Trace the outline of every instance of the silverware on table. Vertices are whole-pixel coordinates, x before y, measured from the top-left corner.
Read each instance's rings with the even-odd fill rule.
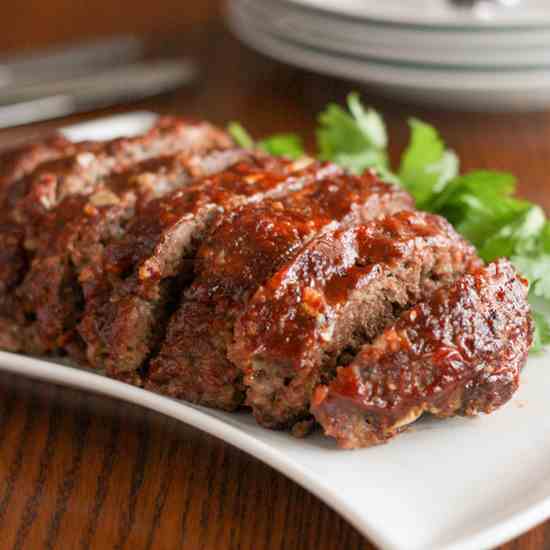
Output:
[[[197,74],[196,64],[188,60],[170,60],[143,61],[109,69],[93,74],[51,82],[36,83],[15,87],[0,88],[0,128],[4,128],[67,115],[73,113],[117,104],[153,96],[192,82]]]
[[[144,55],[144,43],[142,39],[132,35],[123,35],[110,38],[98,39],[62,47],[51,48],[38,52],[33,52],[7,57],[0,57],[0,93],[7,88],[15,88],[21,85],[54,81],[64,78],[80,76],[99,70],[139,60]]]

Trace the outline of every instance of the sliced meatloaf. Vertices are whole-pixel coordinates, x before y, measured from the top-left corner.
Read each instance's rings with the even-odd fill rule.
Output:
[[[53,226],[57,228],[74,214],[75,220],[81,213],[80,207],[86,200],[70,199],[75,196],[84,196],[101,187],[110,174],[121,174],[123,179],[131,172],[134,164],[163,155],[179,152],[193,153],[228,146],[231,142],[225,133],[206,123],[188,123],[179,119],[167,118],[161,120],[145,135],[132,138],[123,138],[103,143],[77,143],[74,154],[41,164],[32,172],[10,186],[5,212],[9,212],[9,220],[0,226],[0,241],[2,252],[2,268],[0,272],[0,328],[6,334],[24,333],[17,329],[25,320],[26,316],[15,293],[40,245],[47,247],[51,244],[48,232]],[[6,338],[2,340],[3,348],[20,351],[23,341],[32,342],[32,349],[36,352],[34,339],[26,335],[21,338]],[[45,219],[53,209],[52,220]],[[55,208],[65,200],[69,201],[60,208]],[[68,207],[75,208],[75,212],[67,211]],[[34,315],[31,307],[31,320]],[[15,322],[16,328],[11,327]]]
[[[35,170],[36,167],[44,162],[68,155],[74,152],[76,145],[60,135],[55,134],[41,141],[19,147],[15,149],[4,151],[0,154],[0,205],[4,205],[4,200],[11,186],[26,175]],[[2,210],[0,216],[6,213]]]
[[[74,144],[60,135],[53,135],[42,141],[0,153],[0,297],[4,297],[4,302],[11,302],[6,297],[6,292],[21,280],[27,265],[26,258],[22,252],[25,233],[24,228],[13,224],[11,218],[12,209],[8,206],[8,197],[11,189],[21,180],[44,162],[74,153],[76,149],[85,144]],[[7,311],[12,308],[5,303],[3,309],[0,303],[0,308]]]
[[[229,349],[229,358],[244,372],[244,382],[247,388],[247,400],[260,424],[269,427],[285,427],[307,416],[311,394],[315,386],[333,375],[336,365],[345,364],[360,345],[373,338],[405,308],[419,301],[438,288],[450,282],[478,261],[474,249],[460,237],[442,217],[419,212],[402,212],[363,225],[326,233],[312,240],[292,261],[279,271],[256,292],[235,325],[235,340]]]
[[[338,171],[336,167],[312,163],[307,166],[262,155],[251,154],[249,161],[239,163],[215,176],[208,177],[188,188],[174,192],[149,204],[130,226],[125,237],[106,252],[105,271],[112,289],[90,302],[79,330],[87,345],[87,353],[90,363],[99,368],[106,367],[108,372],[113,375],[138,369],[156,346],[163,335],[165,322],[179,301],[180,288],[192,275],[194,258],[198,245],[221,213],[243,205],[286,194],[291,189],[298,189],[328,173]]]
[[[79,147],[75,154],[40,164],[37,169],[13,185],[9,193],[8,202],[13,220],[20,223],[32,222],[38,216],[54,207],[69,195],[90,193],[102,179],[113,173],[125,171],[133,164],[147,159],[164,155],[174,154],[180,151],[198,152],[214,148],[222,148],[231,146],[231,140],[224,132],[206,123],[192,123],[176,118],[166,117],[160,119],[146,134],[130,138],[121,138],[105,142],[93,142],[85,147]]]
[[[374,175],[367,173],[361,178],[343,174],[311,183],[299,191],[277,200],[264,201],[261,205],[246,206],[228,215],[200,248],[197,255],[195,281],[185,294],[182,305],[172,319],[159,355],[150,363],[148,387],[174,397],[229,410],[234,409],[242,403],[244,395],[241,373],[227,358],[227,348],[233,340],[233,328],[235,320],[257,288],[293,257],[305,243],[323,230],[335,229],[338,224],[354,224],[374,218],[380,215],[413,207],[413,200],[406,192],[394,186],[380,182]]]
[[[532,339],[532,324],[527,297],[527,282],[519,277],[508,260],[500,260],[463,276],[448,288],[443,288],[405,313],[370,344],[365,346],[348,366],[339,368],[337,376],[330,384],[317,387],[314,393],[311,410],[328,435],[337,439],[339,447],[350,448],[363,447],[384,442],[404,430],[426,411],[440,417],[489,413],[508,401],[518,388],[520,371],[525,364]]]
[[[225,133],[206,123],[189,123],[175,118],[161,118],[155,126],[144,135],[131,138],[122,138],[107,142],[91,142],[78,144],[73,154],[39,164],[34,171],[10,185],[2,210],[5,214],[0,229],[0,239],[7,265],[20,265],[24,256],[33,256],[37,246],[37,235],[42,233],[42,216],[70,195],[89,194],[108,174],[125,171],[134,163],[157,156],[184,151],[190,152],[229,146],[231,141]],[[8,269],[5,278],[10,279],[14,277],[13,271]],[[10,290],[3,278],[0,286]],[[12,221],[17,227],[11,226]]]
[[[216,151],[203,155],[180,153],[175,155],[146,160],[131,166],[129,170],[112,176],[101,182],[90,195],[71,195],[44,216],[41,223],[42,234],[37,237],[38,242],[37,251],[26,277],[17,292],[24,306],[25,313],[36,319],[35,327],[38,333],[32,343],[41,342],[44,350],[53,350],[67,345],[74,335],[74,330],[83,310],[83,301],[94,296],[102,276],[103,252],[108,243],[122,239],[129,220],[140,213],[147,203],[178,188],[184,188],[195,179],[223,169],[248,155],[243,150],[230,149],[222,151]]]

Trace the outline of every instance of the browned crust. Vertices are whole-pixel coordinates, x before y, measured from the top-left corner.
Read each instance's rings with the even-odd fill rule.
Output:
[[[355,349],[359,343],[375,336],[392,320],[401,309],[415,303],[464,271],[473,262],[478,261],[473,248],[460,237],[445,220],[437,216],[416,212],[402,212],[367,224],[326,233],[310,242],[295,259],[278,272],[258,290],[236,323],[234,344],[229,348],[229,356],[243,371],[248,392],[247,399],[259,423],[271,427],[285,426],[306,415],[313,387],[325,376],[330,375],[346,348]]]
[[[164,335],[162,328],[169,312],[170,300],[178,301],[181,285],[189,280],[193,271],[193,259],[198,246],[220,214],[244,204],[287,193],[290,189],[299,188],[328,171],[334,172],[335,168],[312,164],[304,169],[288,161],[250,153],[247,162],[241,162],[218,174],[199,180],[191,187],[177,191],[150,203],[130,226],[126,236],[107,250],[105,264],[108,277],[106,293],[88,305],[80,330],[88,348],[88,358],[92,365],[106,366],[109,372],[137,370]],[[133,327],[133,339],[121,339],[119,334],[128,334],[128,316],[134,319],[140,317],[143,321]]]
[[[7,197],[10,220],[0,228],[0,243],[2,247],[2,267],[0,271],[0,314],[4,316],[6,324],[10,319],[19,326],[26,319],[38,318],[38,326],[44,330],[32,342],[42,341],[41,351],[59,348],[65,338],[63,327],[74,323],[71,315],[79,298],[72,290],[74,276],[67,272],[72,269],[65,247],[71,245],[71,236],[78,238],[81,226],[90,228],[97,219],[107,220],[104,226],[110,226],[106,217],[87,214],[98,211],[95,202],[104,202],[100,192],[108,190],[110,195],[121,199],[115,208],[98,208],[104,210],[127,212],[133,203],[131,188],[141,187],[134,177],[143,170],[157,170],[163,166],[153,158],[184,149],[189,154],[232,144],[225,133],[205,123],[189,123],[183,120],[169,117],[160,119],[153,129],[144,135],[133,138],[124,138],[102,143],[85,143],[74,145],[70,155],[39,164],[34,171],[11,185]],[[147,197],[147,182],[141,182],[142,200]],[[30,266],[31,270],[23,287],[16,291]],[[25,349],[26,336],[17,343],[17,350]],[[55,258],[55,252],[61,250],[62,262]]]
[[[342,174],[311,183],[299,191],[290,193],[281,199],[264,201],[260,206],[247,206],[228,216],[200,248],[197,257],[195,281],[186,293],[182,305],[172,319],[160,353],[150,365],[148,388],[176,397],[228,410],[234,409],[242,403],[245,393],[240,370],[227,359],[227,349],[232,343],[235,320],[257,288],[298,253],[303,245],[321,231],[335,228],[338,224],[351,225],[374,218],[380,215],[413,207],[413,200],[406,192],[392,185],[381,182],[373,174],[367,173],[361,177]]]
[[[518,388],[520,371],[525,364],[532,339],[532,324],[527,297],[527,283],[519,277],[508,260],[500,260],[465,275],[448,288],[440,289],[426,301],[405,312],[395,324],[388,328],[370,345],[365,346],[349,366],[339,369],[336,379],[327,386],[319,386],[315,391],[311,410],[328,435],[335,438],[341,447],[354,448],[385,442],[403,430],[425,412],[444,417],[460,414],[470,416],[480,413],[490,413],[507,402]]]
[[[71,154],[78,146],[60,135],[56,134],[47,137],[40,141],[18,147],[7,151],[3,151],[0,155],[0,204],[4,206],[4,201],[12,185],[24,177],[35,170],[37,166],[47,161]]]

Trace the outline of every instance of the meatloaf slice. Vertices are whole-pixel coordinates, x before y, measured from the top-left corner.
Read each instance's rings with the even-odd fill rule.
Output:
[[[341,448],[357,448],[385,442],[405,429],[426,411],[440,417],[490,413],[508,401],[518,388],[520,371],[525,364],[532,339],[532,324],[527,297],[527,282],[519,277],[508,260],[500,260],[465,275],[448,288],[440,289],[426,301],[405,312],[394,325],[388,328],[371,344],[364,347],[349,366],[339,368],[336,378],[328,385],[318,386],[314,393],[311,410],[328,435],[336,439]]]
[[[175,118],[162,118],[149,132],[141,136],[130,138],[122,138],[107,142],[89,142],[75,145],[74,154],[39,164],[36,169],[10,186],[3,208],[4,215],[0,229],[0,242],[5,268],[0,271],[0,289],[4,291],[0,296],[0,314],[10,316],[11,300],[6,297],[20,281],[37,246],[37,236],[42,233],[42,216],[65,198],[74,194],[88,194],[109,174],[123,171],[136,162],[157,156],[184,150],[189,152],[228,146],[231,140],[225,133],[205,123],[189,123]]]
[[[38,237],[37,252],[25,279],[18,292],[26,312],[36,318],[37,338],[31,339],[32,345],[41,342],[44,350],[53,350],[67,345],[72,339],[76,325],[82,314],[84,300],[93,297],[100,280],[104,249],[108,243],[118,240],[123,236],[128,221],[142,210],[148,202],[164,195],[174,189],[186,187],[196,178],[218,171],[246,156],[244,151],[235,148],[222,151],[215,151],[205,155],[190,155],[183,153],[175,155],[146,160],[131,166],[126,172],[114,175],[100,183],[91,195],[76,195],[65,198],[59,205],[44,216],[42,222],[42,236]]]
[[[235,340],[229,349],[229,358],[244,372],[244,382],[247,387],[247,402],[252,408],[258,422],[267,427],[285,427],[307,416],[311,394],[316,385],[333,375],[336,365],[345,363],[358,346],[373,338],[405,308],[415,303],[462,273],[473,263],[478,261],[473,248],[457,234],[442,217],[419,212],[401,212],[355,227],[326,233],[312,240],[291,262],[278,272],[258,290],[235,325]]]
[[[192,123],[172,117],[165,117],[158,120],[151,130],[143,135],[129,138],[121,138],[104,142],[91,142],[87,147],[79,147],[74,154],[40,164],[35,171],[12,186],[9,195],[8,202],[13,220],[20,223],[32,222],[36,217],[56,206],[67,196],[78,194],[87,194],[94,190],[99,182],[110,174],[127,170],[132,164],[151,158],[185,151],[189,153],[231,146],[231,140],[224,132],[206,123]]]
[[[41,141],[15,148],[7,151],[3,151],[0,155],[0,205],[4,204],[4,199],[11,186],[26,175],[35,170],[36,167],[44,162],[68,155],[74,152],[76,145],[60,135],[55,134]]]
[[[241,373],[227,358],[227,346],[233,341],[233,328],[235,320],[257,288],[300,251],[301,246],[323,230],[334,229],[339,223],[352,224],[371,219],[380,215],[413,207],[413,200],[406,192],[392,185],[380,182],[373,174],[366,173],[362,178],[344,174],[311,183],[301,190],[278,200],[265,201],[260,205],[246,206],[227,216],[200,248],[197,256],[195,281],[185,294],[182,305],[172,318],[160,353],[150,365],[148,387],[174,397],[229,410],[234,409],[242,403],[244,395]]]
[[[42,141],[0,153],[0,296],[5,296],[6,291],[11,288],[21,280],[27,265],[26,258],[22,252],[25,233],[23,228],[11,223],[11,209],[7,203],[8,195],[12,187],[16,185],[24,177],[35,170],[40,164],[72,153],[83,144],[74,144],[60,135],[53,135]],[[11,307],[3,307],[8,311]]]
[[[86,343],[89,362],[97,368],[106,368],[109,374],[114,375],[137,370],[162,338],[166,321],[179,301],[181,288],[193,273],[193,259],[199,243],[221,213],[246,204],[285,194],[338,169],[332,165],[324,166],[314,162],[303,168],[301,162],[296,163],[252,153],[249,161],[239,163],[215,176],[207,178],[184,190],[179,190],[149,204],[131,225],[125,238],[107,250],[105,264],[112,290],[96,298],[87,305],[80,332]]]

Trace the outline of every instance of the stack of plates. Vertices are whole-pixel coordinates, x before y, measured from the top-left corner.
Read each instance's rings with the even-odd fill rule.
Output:
[[[469,108],[489,110],[514,109],[537,109],[550,106],[550,0],[482,1],[468,7],[457,7],[447,0],[264,0],[228,0],[228,16],[231,27],[244,41],[261,52],[294,65],[376,86],[385,92],[412,100],[454,108]]]

